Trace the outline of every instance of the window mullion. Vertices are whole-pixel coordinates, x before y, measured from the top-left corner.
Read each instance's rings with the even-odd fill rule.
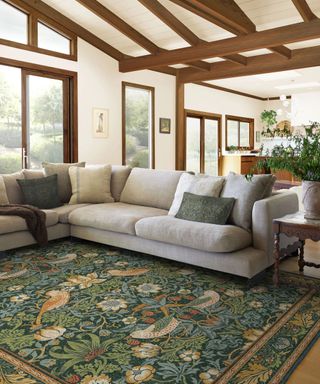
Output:
[[[30,45],[34,47],[37,47],[38,45],[38,29],[37,25],[38,19],[34,14],[29,14],[28,21],[28,40]]]

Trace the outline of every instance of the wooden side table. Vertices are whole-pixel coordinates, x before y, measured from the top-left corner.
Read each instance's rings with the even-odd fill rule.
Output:
[[[279,287],[279,265],[282,257],[288,255],[297,250],[298,250],[299,256],[298,261],[299,271],[302,272],[305,266],[320,268],[320,264],[304,261],[304,250],[305,240],[308,239],[315,241],[320,241],[320,220],[308,220],[304,218],[304,212],[296,212],[296,213],[284,216],[273,220],[274,246],[274,257],[275,261],[274,270],[274,284]],[[280,234],[284,234],[290,237],[294,237],[298,238],[298,241],[284,249],[280,249]]]

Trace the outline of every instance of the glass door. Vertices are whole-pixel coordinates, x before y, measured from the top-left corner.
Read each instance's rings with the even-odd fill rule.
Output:
[[[67,131],[66,126],[66,118],[64,108],[65,101],[64,98],[64,89],[65,83],[63,79],[59,79],[36,75],[26,72],[24,73],[26,88],[26,125],[24,145],[24,164],[25,168],[40,168],[42,161],[55,162],[64,162],[64,131]]]
[[[22,151],[22,127],[21,104],[21,70],[17,68],[1,65],[0,66],[0,174],[5,173],[11,173],[20,170],[22,166],[22,159],[21,155]]]
[[[221,149],[220,144],[221,116],[213,114],[205,114],[200,112],[190,111],[186,111],[186,170],[189,171],[204,173],[215,176],[220,174]]]

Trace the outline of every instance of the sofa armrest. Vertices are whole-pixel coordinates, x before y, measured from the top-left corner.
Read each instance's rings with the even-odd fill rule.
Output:
[[[269,197],[258,201],[254,205],[252,213],[252,228],[253,244],[254,248],[265,251],[268,258],[269,265],[273,264],[273,234],[272,223],[274,219],[299,211],[298,195],[295,192],[287,191],[285,192],[276,193]],[[288,244],[288,240],[282,239]]]

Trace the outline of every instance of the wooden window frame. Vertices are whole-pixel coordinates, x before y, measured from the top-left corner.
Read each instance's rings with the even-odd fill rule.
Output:
[[[50,67],[0,57],[0,65],[15,67],[21,69],[21,106],[22,140],[22,148],[26,149],[27,147],[26,139],[27,125],[27,101],[26,76],[31,75],[56,79],[63,81],[64,109],[64,146],[63,150],[64,158],[64,162],[78,162],[78,81],[76,72]],[[66,106],[67,104],[69,113],[66,113]],[[26,157],[29,154],[25,153]]]
[[[150,86],[135,83],[127,82],[122,81],[122,164],[126,166],[126,112],[125,103],[126,87],[130,87],[142,89],[146,90],[151,92],[151,109],[152,107],[151,115],[152,113],[151,120],[151,136],[152,134],[151,143],[151,169],[155,169],[155,88]]]
[[[250,150],[254,149],[254,119],[245,117],[230,115],[226,115],[225,118],[225,149],[228,150],[230,146],[229,147],[228,140],[228,120],[238,121],[238,144],[237,148],[240,150],[246,150],[244,149]],[[240,146],[240,122],[244,122],[249,123],[249,147],[244,147]]]
[[[41,14],[20,0],[1,0],[9,5],[26,14],[28,18],[27,23],[27,39],[28,43],[26,44],[0,38],[0,44],[35,52],[57,57],[70,60],[77,61],[77,36],[62,25],[59,24],[53,20],[46,16]],[[38,22],[62,36],[70,41],[70,54],[67,54],[38,47]]]
[[[200,119],[200,173],[204,173],[205,169],[204,170],[205,160],[205,147],[204,149],[205,141],[205,120],[207,119],[212,120],[216,120],[218,123],[218,175],[221,175],[222,169],[222,161],[221,140],[222,114],[211,113],[186,109],[184,111],[185,118],[184,119],[185,122],[184,127],[185,131],[184,152],[184,162],[186,168],[186,160],[187,152],[186,154],[187,140],[187,117],[192,117]]]

